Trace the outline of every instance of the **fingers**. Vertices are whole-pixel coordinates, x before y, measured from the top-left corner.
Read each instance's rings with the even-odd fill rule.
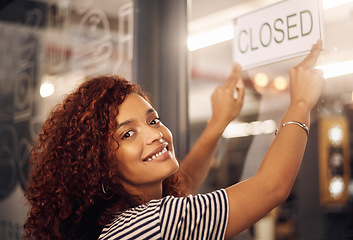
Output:
[[[228,78],[224,83],[223,87],[234,89],[236,87],[237,83],[239,80],[241,76],[241,68],[240,64],[236,63],[235,63],[233,67],[232,71]]]
[[[314,67],[321,52],[322,48],[322,41],[323,40],[319,39],[316,44],[314,44],[308,56],[300,63],[297,65],[308,69],[310,69]]]
[[[298,103],[305,104],[310,111],[313,108],[319,98],[324,84],[323,71],[318,69],[313,69],[321,52],[322,48],[322,43],[320,39],[316,44],[314,44],[310,53],[304,60],[295,67],[290,69],[290,95],[292,103]]]
[[[245,92],[244,84],[242,79],[241,78],[238,82],[237,86],[237,90],[238,94],[237,101],[240,102],[238,103],[242,105],[243,103]]]

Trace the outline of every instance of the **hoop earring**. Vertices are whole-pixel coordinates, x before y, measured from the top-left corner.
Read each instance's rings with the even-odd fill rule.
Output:
[[[105,189],[103,182],[101,185],[103,193],[106,195],[110,195],[111,193],[111,191],[106,190],[106,187]],[[108,188],[109,190],[109,187]]]

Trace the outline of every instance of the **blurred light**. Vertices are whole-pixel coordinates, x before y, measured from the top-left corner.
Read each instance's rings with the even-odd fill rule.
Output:
[[[330,182],[329,187],[329,191],[332,197],[335,199],[341,196],[343,192],[344,188],[345,187],[344,182],[342,177],[333,177]]]
[[[254,77],[254,82],[256,85],[256,86],[260,87],[264,87],[268,86],[269,82],[269,77],[264,73],[257,73]]]
[[[248,132],[247,131],[247,127],[248,123],[235,123],[231,122],[226,128],[223,133],[222,136],[225,138],[229,138],[242,137],[249,136]]]
[[[334,153],[330,156],[329,161],[330,165],[335,168],[339,168],[338,167],[342,166],[344,161],[342,153]]]
[[[286,78],[282,76],[277,76],[274,80],[274,86],[277,90],[282,91],[286,89],[287,89],[287,84],[288,86]]]
[[[339,6],[347,3],[352,2],[352,0],[323,0],[323,9],[325,10]]]
[[[340,144],[343,138],[343,136],[344,134],[342,129],[337,125],[335,126],[330,128],[328,132],[328,136],[332,144],[336,146]]]
[[[187,43],[189,51],[193,51],[198,49],[212,45],[229,40],[233,39],[234,36],[233,27],[232,25],[225,25],[225,26],[208,31],[202,32],[198,34],[192,35],[188,38],[188,43]]]
[[[260,135],[262,133],[261,130],[261,122],[259,121],[255,121],[250,123],[247,125],[247,131],[249,135]]]
[[[324,78],[331,78],[344,75],[353,73],[353,60],[349,60],[351,61],[340,62],[331,64],[323,65],[316,67],[317,69],[321,69],[324,73]]]
[[[43,83],[40,88],[40,94],[42,98],[48,97],[52,95],[54,93],[55,89],[54,85],[51,83]]]
[[[262,122],[262,131],[265,135],[266,134],[274,133],[276,129],[276,122],[273,120],[266,120]]]
[[[256,121],[248,123],[243,123],[231,122],[226,128],[222,135],[225,138],[233,138],[250,136],[252,135],[269,134],[274,132],[276,128],[276,124],[274,120],[267,120],[263,121]]]

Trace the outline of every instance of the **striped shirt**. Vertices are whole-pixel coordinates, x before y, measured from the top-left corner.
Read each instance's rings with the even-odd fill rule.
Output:
[[[105,226],[98,240],[129,239],[192,239],[198,240],[211,239],[224,239],[226,226],[228,219],[228,199],[225,190],[221,189],[207,194],[201,194],[180,198],[170,196],[157,200],[153,200],[147,203],[128,210],[120,214],[109,224]]]

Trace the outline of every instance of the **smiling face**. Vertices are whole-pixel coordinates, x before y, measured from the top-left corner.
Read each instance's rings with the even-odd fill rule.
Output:
[[[145,195],[161,195],[162,181],[178,170],[179,165],[175,155],[172,140],[172,135],[168,128],[163,125],[160,121],[157,113],[147,101],[137,94],[133,93],[126,97],[124,101],[119,107],[119,113],[117,117],[118,127],[114,135],[114,137],[118,143],[118,149],[116,153],[117,167],[120,177],[121,183],[128,192],[132,194]]]

